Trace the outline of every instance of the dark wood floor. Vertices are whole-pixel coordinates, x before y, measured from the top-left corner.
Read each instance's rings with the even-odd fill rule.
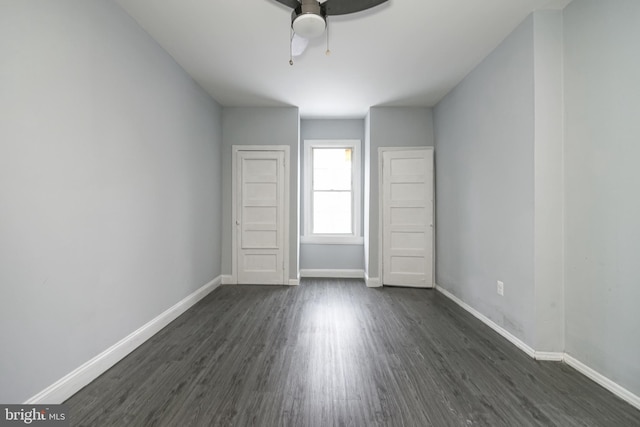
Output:
[[[640,426],[640,412],[564,364],[549,362],[536,362],[436,291],[399,288],[367,289],[360,280],[303,280],[300,287],[225,286],[216,290],[109,371],[68,400],[72,425],[83,426],[375,426]]]

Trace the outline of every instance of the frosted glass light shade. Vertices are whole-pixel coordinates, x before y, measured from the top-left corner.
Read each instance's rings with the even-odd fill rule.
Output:
[[[326,22],[321,16],[311,13],[307,13],[300,15],[293,21],[292,26],[295,33],[306,38],[314,38],[323,34],[326,27]]]

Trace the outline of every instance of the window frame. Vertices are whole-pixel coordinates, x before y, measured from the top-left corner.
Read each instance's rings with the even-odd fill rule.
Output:
[[[338,140],[304,140],[304,186],[303,190],[304,212],[304,228],[300,243],[321,244],[363,244],[363,238],[361,234],[361,221],[362,203],[361,196],[362,178],[361,169],[362,165],[361,150],[361,140],[355,139],[342,139]],[[313,208],[313,152],[314,148],[348,148],[352,149],[351,168],[351,176],[352,186],[351,190],[352,216],[352,234],[312,234]]]

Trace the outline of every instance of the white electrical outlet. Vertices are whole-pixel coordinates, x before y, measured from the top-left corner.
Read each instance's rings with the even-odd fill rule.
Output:
[[[504,283],[501,281],[497,281],[497,292],[500,296],[504,296]]]

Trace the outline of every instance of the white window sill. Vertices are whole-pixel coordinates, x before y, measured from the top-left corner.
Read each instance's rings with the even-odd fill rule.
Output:
[[[329,235],[307,235],[305,236],[301,236],[300,244],[310,244],[345,245],[364,245],[364,237],[351,236]]]

